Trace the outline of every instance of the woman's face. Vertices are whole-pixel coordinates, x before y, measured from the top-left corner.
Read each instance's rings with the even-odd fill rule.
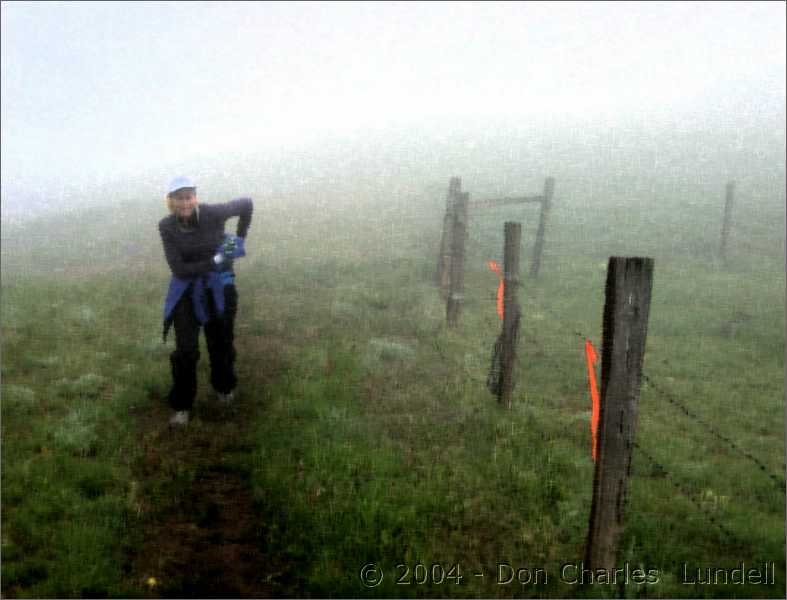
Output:
[[[176,216],[184,220],[190,218],[197,204],[197,199],[195,191],[193,188],[183,188],[172,193],[171,197],[175,211]]]

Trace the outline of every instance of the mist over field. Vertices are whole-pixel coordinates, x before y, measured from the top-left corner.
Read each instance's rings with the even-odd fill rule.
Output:
[[[749,205],[754,209],[784,202],[785,125],[783,112],[733,120],[707,120],[705,113],[665,115],[661,118],[624,119],[614,122],[533,116],[517,120],[497,118],[459,118],[353,134],[327,136],[318,142],[304,143],[275,152],[245,147],[239,153],[220,153],[167,166],[143,169],[126,177],[106,176],[104,183],[63,184],[62,188],[41,188],[12,181],[2,187],[4,223],[16,224],[35,218],[87,207],[107,208],[124,204],[144,210],[161,199],[166,182],[176,173],[188,173],[199,180],[201,191],[234,195],[252,191],[286,206],[289,194],[336,195],[350,203],[360,201],[359,195],[347,192],[365,190],[390,202],[398,200],[386,193],[388,184],[405,185],[408,192],[443,191],[449,176],[460,173],[474,183],[471,192],[476,196],[491,193],[511,193],[549,173],[561,181],[561,199],[570,208],[615,202],[631,205],[633,212],[651,204],[659,194],[678,196],[734,179],[755,190]]]
[[[18,195],[23,201],[13,201],[13,187],[3,205],[3,275],[8,278],[22,259],[39,244],[47,248],[40,261],[26,264],[27,274],[63,271],[66,256],[84,250],[80,264],[102,263],[112,244],[119,252],[129,244],[141,244],[158,251],[156,223],[165,213],[163,187],[172,173],[189,173],[198,183],[202,202],[223,202],[240,195],[251,195],[261,206],[256,218],[264,222],[270,208],[283,218],[313,211],[315,219],[363,216],[381,225],[389,218],[391,228],[404,230],[413,225],[402,216],[417,217],[421,225],[439,226],[449,177],[460,176],[472,200],[538,193],[547,175],[556,178],[556,210],[561,218],[576,222],[609,220],[616,228],[621,220],[633,226],[659,225],[670,235],[649,251],[669,253],[692,244],[691,236],[706,233],[710,237],[720,234],[726,182],[737,182],[733,237],[748,251],[771,257],[784,256],[785,156],[784,124],[777,119],[743,126],[736,123],[711,124],[687,120],[668,124],[637,122],[621,129],[597,124],[570,126],[549,123],[463,122],[450,130],[431,127],[334,138],[275,155],[254,153],[231,159],[218,155],[214,161],[193,161],[167,171],[159,170],[70,193],[66,197]],[[105,239],[104,252],[86,252],[102,240],[99,230],[122,232],[117,239]],[[682,222],[684,210],[701,222],[693,235]],[[628,238],[625,230],[606,232],[610,240]],[[602,241],[589,237],[583,241],[592,249]]]

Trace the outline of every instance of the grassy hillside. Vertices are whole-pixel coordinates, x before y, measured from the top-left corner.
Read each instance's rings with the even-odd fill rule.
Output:
[[[555,173],[558,182],[540,280],[523,279],[518,383],[512,412],[499,408],[484,384],[500,323],[495,313],[496,278],[485,261],[501,260],[503,221],[523,221],[523,272],[528,263],[538,215],[533,206],[472,214],[467,252],[466,301],[459,329],[445,328],[445,307],[432,283],[447,185],[430,179],[381,179],[328,195],[315,188],[275,197],[250,189],[257,202],[245,258],[237,263],[240,304],[237,332],[241,381],[236,412],[221,412],[212,401],[204,347],[195,419],[186,433],[167,430],[168,354],[174,345],[160,340],[161,309],[168,276],[156,230],[162,202],[141,199],[3,230],[2,315],[2,538],[4,597],[238,595],[380,597],[784,597],[784,491],[767,475],[784,478],[784,199],[770,183],[738,188],[738,207],[757,204],[754,211],[737,210],[728,267],[716,261],[725,180],[681,191],[613,177],[589,179]],[[583,336],[600,345],[606,259],[611,255],[652,255],[656,265],[637,438],[619,563],[658,571],[658,583],[579,587],[561,579],[561,568],[583,558],[593,477]],[[686,585],[683,569],[748,565],[776,562],[776,585]],[[465,174],[463,184],[475,199],[494,193],[537,193],[543,180],[511,175],[508,189]],[[510,573],[499,563],[546,573],[528,582],[497,583]],[[369,588],[360,581],[361,568],[372,563],[384,574],[381,584]]]

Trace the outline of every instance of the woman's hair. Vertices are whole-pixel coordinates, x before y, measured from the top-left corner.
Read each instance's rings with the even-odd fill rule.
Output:
[[[175,212],[173,201],[171,197],[171,194],[167,194],[165,197],[165,203],[170,213],[170,214],[174,214]]]

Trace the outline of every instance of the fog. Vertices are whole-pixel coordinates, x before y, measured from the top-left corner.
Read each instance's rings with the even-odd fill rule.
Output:
[[[0,298],[4,596],[9,597],[314,597],[501,597],[779,597],[781,589],[735,578],[741,562],[784,577],[785,119],[785,2],[505,2],[199,3],[0,2]],[[196,179],[204,224],[244,236],[245,255],[204,268],[212,234],[167,234],[166,184],[178,174]],[[557,575],[593,555],[602,475],[617,463],[626,466],[610,536],[610,561],[626,569],[599,569],[579,587]],[[197,273],[176,304],[175,330],[162,340],[165,310],[183,274]],[[248,195],[225,224],[206,206]],[[614,256],[654,266],[643,287],[633,286],[641,267],[621,269]],[[521,575],[501,594],[500,567],[510,559]],[[191,406],[193,419],[182,433],[172,428],[172,412]],[[588,342],[598,349],[601,397],[591,403],[594,360]],[[525,584],[520,572],[554,572],[550,585]],[[449,180],[456,175],[470,203],[450,203]],[[542,200],[484,207],[484,200],[524,196]],[[636,581],[643,570],[661,573],[658,587]],[[508,409],[496,393],[517,383]],[[200,303],[209,315],[200,341]],[[612,420],[622,406],[633,420]],[[232,403],[218,388],[238,390]]]
[[[474,178],[475,191],[512,191],[548,175],[558,176],[563,191],[588,187],[599,173],[624,173],[666,186],[721,185],[728,179],[756,178],[764,197],[783,203],[785,130],[785,4],[781,3],[568,3],[28,3],[2,3],[2,218],[5,223],[81,205],[127,200],[160,202],[167,179],[183,172],[233,191],[274,196],[304,185],[396,178],[439,188],[451,174]]]

